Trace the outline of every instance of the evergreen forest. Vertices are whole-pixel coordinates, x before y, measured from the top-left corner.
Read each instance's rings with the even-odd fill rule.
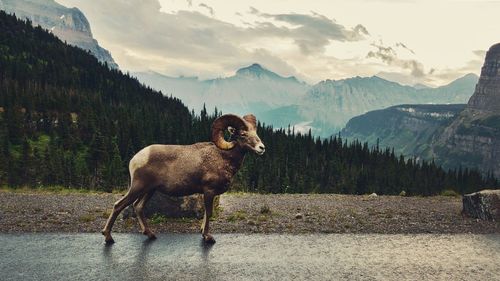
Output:
[[[150,144],[188,144],[209,140],[211,122],[222,113],[211,109],[196,113],[189,110],[179,99],[167,96],[142,84],[128,74],[101,64],[87,51],[68,45],[40,27],[33,27],[28,20],[21,20],[0,10],[0,185],[16,187],[23,186],[42,188],[55,185],[74,188],[110,191],[115,188],[126,188],[128,184],[128,161],[137,151]],[[307,134],[296,133],[290,128],[277,130],[259,123],[258,132],[266,147],[266,152],[262,157],[248,153],[243,166],[233,182],[232,190],[269,193],[291,193],[398,194],[403,190],[409,195],[434,195],[446,190],[467,193],[498,185],[498,181],[491,174],[469,169],[444,170],[432,162],[419,161],[396,155],[390,148],[370,147],[365,143],[344,141],[339,135],[322,140]]]

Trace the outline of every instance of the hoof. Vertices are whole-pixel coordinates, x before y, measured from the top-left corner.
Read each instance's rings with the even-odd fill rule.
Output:
[[[106,244],[109,245],[114,244],[115,243],[114,239],[110,237],[111,238],[106,238],[105,241]]]
[[[212,235],[208,234],[207,235],[203,235],[203,242],[209,244],[214,244],[216,241],[213,237]]]
[[[105,236],[105,243],[107,244],[111,244],[115,243],[114,239],[112,237],[109,232],[104,231],[100,232]]]
[[[155,234],[151,231],[149,230],[145,230],[147,231],[143,231],[143,234],[147,236],[149,238],[147,239],[153,240],[157,238]]]

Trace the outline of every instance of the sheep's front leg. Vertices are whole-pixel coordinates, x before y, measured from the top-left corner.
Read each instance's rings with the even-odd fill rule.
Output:
[[[202,236],[205,242],[210,243],[215,243],[215,240],[212,235],[209,234],[209,225],[210,219],[212,215],[213,209],[213,203],[215,195],[211,191],[207,191],[205,192],[204,193],[204,200],[205,210],[203,222],[201,228],[202,232]]]

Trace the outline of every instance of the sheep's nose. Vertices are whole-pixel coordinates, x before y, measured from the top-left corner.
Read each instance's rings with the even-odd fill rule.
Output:
[[[258,148],[261,150],[265,150],[265,146],[262,144],[261,146],[260,144]]]

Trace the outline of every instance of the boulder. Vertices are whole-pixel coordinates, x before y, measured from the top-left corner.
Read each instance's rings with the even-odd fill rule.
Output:
[[[204,202],[202,194],[198,194],[181,197],[173,197],[165,195],[159,192],[156,192],[144,208],[144,213],[147,218],[151,217],[155,214],[159,214],[164,216],[177,218],[181,217],[202,218],[204,214]],[[123,218],[125,219],[129,217],[135,217],[136,215],[132,205],[123,210]],[[217,196],[214,202],[214,210],[218,205],[219,199]]]
[[[471,194],[467,194],[463,196],[463,209],[462,213],[470,217],[476,218],[484,220],[500,221],[500,190],[483,190]]]

